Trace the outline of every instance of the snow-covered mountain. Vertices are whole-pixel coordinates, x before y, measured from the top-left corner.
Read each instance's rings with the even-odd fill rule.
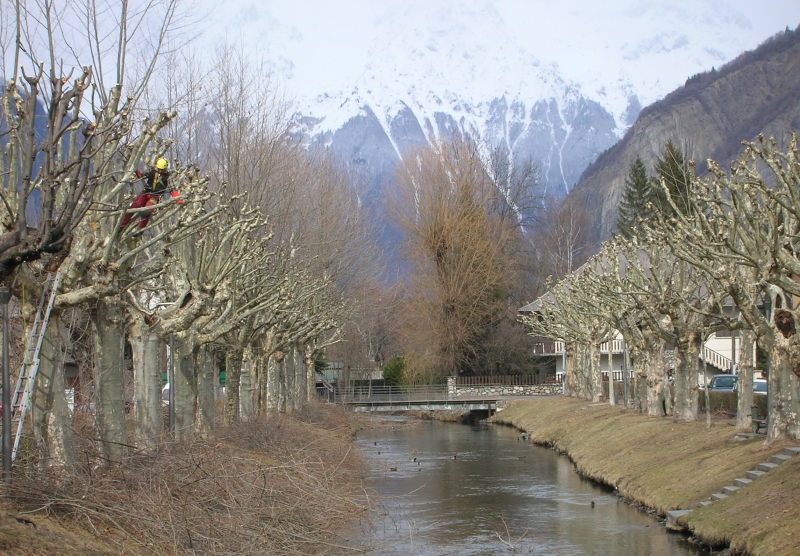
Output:
[[[308,0],[289,3],[243,1],[226,3],[224,12],[215,17],[216,28],[234,29],[246,43],[257,43],[285,79],[288,92],[295,97],[299,124],[311,138],[328,144],[346,160],[362,169],[378,187],[411,145],[450,133],[455,128],[472,131],[491,144],[505,143],[515,156],[535,158],[540,164],[542,178],[555,194],[572,188],[587,165],[618,140],[643,108],[684,83],[689,76],[721,65],[778,31],[800,22],[800,1],[764,0],[757,4],[742,0],[618,0],[551,3],[543,0],[427,0],[319,2]]]

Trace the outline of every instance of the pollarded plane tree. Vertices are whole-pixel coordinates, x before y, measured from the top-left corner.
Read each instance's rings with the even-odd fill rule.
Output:
[[[678,421],[696,420],[698,413],[698,372],[708,332],[723,328],[712,309],[717,303],[706,295],[708,288],[708,277],[702,272],[674,256],[666,243],[652,240],[639,240],[635,237],[632,243],[638,250],[638,255],[628,260],[627,277],[638,300],[640,315],[664,341],[674,346],[675,353],[673,417]]]
[[[598,305],[594,289],[594,277],[597,272],[601,272],[602,260],[597,257],[593,257],[570,275],[569,299],[563,297],[565,290],[559,288],[553,293],[561,304],[574,309],[569,313],[570,318],[568,326],[572,329],[574,338],[583,336],[581,343],[588,348],[588,364],[592,385],[592,400],[598,402],[602,400],[603,394],[603,377],[601,371],[601,358],[600,345],[604,342],[608,342],[610,348],[616,334],[606,313]],[[609,398],[613,400],[613,373],[609,364]]]
[[[194,234],[213,223],[216,212],[222,209],[222,204],[209,210],[205,208],[210,196],[206,189],[205,180],[197,177],[192,169],[181,167],[172,171],[171,182],[181,190],[180,203],[174,199],[157,204],[147,226],[138,237],[129,229],[120,230],[120,224],[128,202],[120,185],[108,179],[97,187],[106,194],[101,196],[105,201],[89,214],[75,231],[71,251],[62,265],[62,289],[56,300],[56,309],[88,305],[94,340],[93,348],[94,364],[93,368],[97,426],[103,453],[108,457],[125,455],[129,444],[125,422],[123,362],[127,309],[126,292],[150,283],[164,273],[173,259],[172,245],[190,240]]]
[[[253,238],[255,234],[265,235],[265,222],[257,211],[244,207],[235,208],[227,204],[219,204],[210,224],[173,246],[174,258],[168,270],[156,280],[149,281],[128,292],[127,320],[128,328],[127,337],[132,349],[134,374],[134,407],[137,446],[152,448],[156,446],[162,431],[161,374],[166,371],[161,367],[161,355],[171,335],[181,336],[205,318],[210,318],[216,305],[226,302],[228,292],[226,281],[243,266],[257,259],[258,245]],[[188,388],[198,395],[187,402],[187,378],[177,374],[182,379],[175,385],[176,399],[181,401],[179,413],[183,422],[183,410],[188,404],[202,416],[213,415],[213,375],[207,380],[190,376],[192,385],[197,379],[197,388]],[[202,368],[199,373],[211,373],[212,369]],[[209,418],[199,420],[209,427]],[[212,399],[209,405],[209,391]]]
[[[141,134],[138,142],[131,141],[132,115],[137,100],[148,83],[164,41],[179,15],[174,1],[151,3],[140,10],[126,2],[114,9],[98,12],[92,9],[85,15],[77,5],[56,6],[52,3],[6,3],[0,9],[4,91],[0,119],[2,154],[0,161],[2,181],[0,211],[0,280],[6,281],[20,264],[38,259],[44,254],[68,251],[72,233],[91,206],[100,180],[109,179],[123,180],[127,177],[114,159],[124,153],[129,160],[137,160],[148,144],[147,132]],[[143,66],[129,60],[132,50],[151,61]],[[127,81],[133,71],[137,74],[137,81],[129,88]],[[85,61],[66,62],[77,56]]]
[[[124,188],[155,136],[173,114],[163,113],[140,125],[134,117],[136,104],[149,82],[165,40],[179,16],[173,1],[136,6],[127,2],[105,11],[75,4],[2,4],[4,37],[14,41],[3,45],[5,89],[2,108],[3,150],[3,213],[0,246],[0,275],[6,280],[21,263],[35,261],[47,253],[53,254],[44,270],[54,271],[66,257],[68,264],[87,258],[86,250],[107,251],[102,263],[108,267],[107,278],[119,269],[107,231],[90,230],[93,246],[82,245],[87,233],[82,227],[91,211],[120,209],[120,189],[109,195],[116,187]],[[37,401],[33,413],[46,453],[41,461],[63,462],[69,455],[64,422],[63,377],[55,371],[61,346],[55,345],[55,356],[47,359],[37,382]],[[125,440],[107,429],[119,427],[120,419],[107,428],[106,408],[97,407],[102,438],[113,438],[116,445],[124,446]],[[67,298],[62,295],[52,321],[57,322],[59,309],[82,302],[85,291]],[[64,275],[62,291],[71,294],[76,284],[74,275]],[[141,263],[139,277],[156,272],[157,262]],[[93,289],[95,293],[103,290],[110,295],[118,288],[107,282]],[[22,279],[16,283],[35,290],[34,282]],[[53,342],[59,338],[56,327],[51,328]],[[119,393],[121,416],[123,395]]]
[[[800,354],[800,345],[796,332],[798,313],[796,300],[800,292],[796,276],[800,275],[800,262],[797,255],[798,236],[798,188],[800,177],[796,136],[784,153],[774,143],[761,137],[757,143],[747,143],[744,153],[731,164],[730,174],[709,160],[710,179],[694,181],[694,192],[704,208],[676,221],[677,231],[671,241],[676,254],[714,278],[736,305],[743,321],[756,335],[757,345],[769,355],[768,391],[771,400],[767,435],[769,442],[780,437],[800,437],[798,382]]]
[[[273,263],[274,251],[271,234],[265,229],[265,222],[258,211],[234,209],[231,220],[222,228],[211,232],[205,243],[187,242],[182,245],[179,255],[185,275],[192,276],[197,288],[210,293],[210,310],[184,329],[173,333],[175,370],[176,432],[179,438],[190,438],[196,434],[207,435],[213,426],[213,366],[206,347],[219,343],[225,335],[242,327],[247,327],[251,317],[269,309],[280,298],[286,279],[281,273],[276,273]],[[231,382],[226,384],[229,398],[237,396],[236,380],[240,369],[234,366],[226,366]],[[206,366],[198,366],[198,360]]]
[[[633,392],[634,406],[640,411],[645,411],[652,416],[664,416],[664,402],[665,374],[660,340],[647,321],[639,317],[639,306],[640,298],[633,294],[632,286],[627,280],[626,268],[628,259],[638,256],[638,249],[619,239],[603,243],[602,252],[595,256],[595,262],[583,271],[588,274],[587,289],[589,302],[624,338],[626,350],[630,353],[634,374]]]
[[[263,413],[270,408],[280,411],[293,411],[302,408],[315,392],[314,362],[318,353],[327,346],[340,340],[342,324],[348,316],[349,303],[328,282],[307,276],[302,281],[292,280],[297,286],[289,303],[276,314],[274,324],[262,337],[261,348],[262,360],[259,367],[265,380],[259,379],[260,394],[258,412]]]
[[[582,287],[580,272],[575,272],[554,285],[546,295],[541,297],[532,315],[524,315],[520,318],[530,329],[532,334],[557,339],[566,343],[567,353],[567,366],[565,370],[566,390],[569,395],[600,401],[603,396],[599,346],[610,334],[610,326],[596,315],[587,312],[588,307],[582,304],[582,295],[574,293]]]

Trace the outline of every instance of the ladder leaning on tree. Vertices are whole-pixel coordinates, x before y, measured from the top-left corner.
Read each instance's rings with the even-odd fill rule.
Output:
[[[11,399],[12,432],[16,425],[16,432],[12,435],[13,441],[12,461],[16,458],[25,420],[32,396],[40,361],[39,357],[51,312],[57,292],[60,279],[60,271],[55,274],[48,274],[43,290],[35,320],[31,330],[18,379],[16,388]],[[48,299],[46,307],[44,301]]]

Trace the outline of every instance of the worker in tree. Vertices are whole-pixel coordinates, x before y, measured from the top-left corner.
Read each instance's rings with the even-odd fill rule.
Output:
[[[132,209],[142,208],[158,204],[162,196],[166,193],[169,188],[169,182],[168,161],[164,158],[158,158],[155,163],[155,167],[144,173],[137,169],[136,174],[137,178],[141,178],[145,183],[145,187],[141,194],[136,197],[130,207]],[[137,228],[142,231],[147,225],[152,214],[152,210],[135,214],[140,215],[140,221]],[[129,213],[124,216],[121,224],[121,228],[125,228],[134,215]]]

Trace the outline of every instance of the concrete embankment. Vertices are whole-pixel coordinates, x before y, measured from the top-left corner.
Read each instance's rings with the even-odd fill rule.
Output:
[[[696,538],[714,547],[730,546],[730,554],[796,556],[800,554],[800,457],[792,457],[751,483],[735,482],[763,463],[800,443],[796,441],[778,441],[766,446],[763,437],[741,441],[734,440],[735,430],[728,420],[715,420],[709,430],[704,422],[676,423],[669,418],[651,418],[634,412],[569,398],[549,398],[512,402],[493,418],[493,422],[508,424],[525,431],[533,442],[551,446],[568,455],[583,476],[613,487],[626,498],[654,509],[664,517],[671,510],[694,510],[678,519],[679,524],[689,529]],[[716,495],[729,485],[742,485],[723,500]],[[713,504],[702,504],[717,499]]]

